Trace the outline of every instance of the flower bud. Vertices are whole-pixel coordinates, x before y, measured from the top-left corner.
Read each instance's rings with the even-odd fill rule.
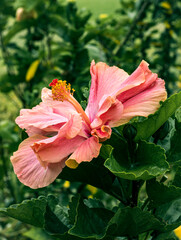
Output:
[[[123,129],[123,136],[129,141],[133,141],[137,133],[137,131],[135,127],[130,124],[127,124]]]
[[[23,21],[27,19],[36,19],[37,17],[38,16],[36,11],[35,10],[27,11],[22,7],[21,7],[17,9],[16,14],[16,21],[20,21],[19,22]]]

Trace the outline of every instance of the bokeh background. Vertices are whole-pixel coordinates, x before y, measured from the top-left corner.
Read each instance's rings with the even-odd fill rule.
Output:
[[[14,121],[19,114],[20,108],[31,108],[40,102],[41,88],[47,86],[55,77],[70,82],[75,90],[75,95],[85,109],[90,82],[90,64],[93,58],[96,62],[103,61],[110,65],[116,65],[131,74],[143,59],[150,63],[150,68],[166,81],[166,87],[169,95],[181,90],[181,0],[175,0],[75,0],[0,0],[0,6],[0,207],[7,207],[14,203],[18,203],[24,200],[41,195],[46,195],[51,192],[57,194],[63,203],[67,203],[71,195],[78,191],[89,197],[95,196],[104,199],[106,205],[111,206],[115,200],[91,186],[78,183],[71,183],[58,179],[53,184],[46,188],[38,190],[32,190],[22,185],[17,179],[13,171],[10,161],[10,157],[17,149],[20,142],[26,137],[26,133],[20,130]],[[51,239],[46,233],[6,217],[0,216],[0,240],[24,240],[33,239],[38,240]]]

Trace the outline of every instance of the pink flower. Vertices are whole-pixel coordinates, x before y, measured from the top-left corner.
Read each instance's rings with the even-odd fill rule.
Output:
[[[164,81],[155,74],[150,71],[146,62],[142,61],[138,68],[129,76],[125,71],[114,66],[110,67],[102,62],[96,64],[92,61],[90,72],[91,72],[92,80],[87,108],[85,112],[73,96],[73,89],[64,81],[54,79],[50,85],[52,90],[43,87],[42,94],[42,102],[31,110],[27,109],[21,110],[20,115],[15,122],[28,133],[29,137],[20,144],[19,149],[15,152],[11,158],[15,173],[22,183],[32,188],[36,188],[45,187],[55,180],[65,165],[71,168],[75,168],[83,161],[90,161],[98,156],[101,148],[101,142],[111,137],[111,128],[127,123],[133,116],[142,116],[146,117],[150,114],[154,113],[160,106],[159,102],[165,100],[167,96],[164,85]]]

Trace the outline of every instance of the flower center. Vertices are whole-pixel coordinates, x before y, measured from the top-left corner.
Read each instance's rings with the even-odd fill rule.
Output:
[[[71,85],[65,81],[60,80],[56,79],[55,79],[48,85],[52,87],[52,90],[53,100],[64,101],[64,100],[68,100],[69,96],[72,95],[72,97],[75,90],[72,88],[71,90]]]
[[[99,142],[103,142],[110,138],[111,136],[112,131],[110,127],[107,125],[102,125],[100,129],[94,129],[91,131],[91,135],[94,136],[98,137],[99,141]]]
[[[90,121],[88,117],[84,111],[81,106],[73,96],[73,94],[75,90],[72,87],[71,89],[71,85],[65,81],[60,80],[56,79],[55,79],[48,85],[52,87],[52,94],[53,100],[63,101],[65,100],[71,103],[77,111],[77,112],[81,114],[82,117],[89,127],[90,129]]]

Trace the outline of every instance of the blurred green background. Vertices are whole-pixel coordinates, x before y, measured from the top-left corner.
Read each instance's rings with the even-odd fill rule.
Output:
[[[76,189],[83,189],[85,196],[96,195],[104,199],[106,205],[111,205],[114,200],[89,186],[82,187],[80,183],[70,184],[62,180],[58,180],[46,189],[32,190],[22,185],[17,179],[14,173],[9,159],[13,152],[17,150],[19,144],[25,137],[25,133],[20,130],[14,121],[19,114],[20,108],[31,108],[40,102],[41,87],[46,87],[55,78],[66,80],[76,89],[75,96],[85,108],[88,95],[88,89],[90,81],[90,75],[89,71],[91,60],[103,61],[111,65],[115,65],[122,68],[130,74],[132,73],[143,59],[150,63],[150,68],[166,81],[168,96],[181,89],[181,1],[171,0],[166,1],[160,0],[79,0],[75,1],[71,0],[0,0],[0,97],[1,101],[0,108],[0,207],[6,207],[13,203],[17,203],[29,198],[53,192],[61,195],[62,200],[65,204]],[[14,220],[10,220],[5,217],[0,217],[0,239],[16,239],[49,239],[45,233],[22,224]]]

